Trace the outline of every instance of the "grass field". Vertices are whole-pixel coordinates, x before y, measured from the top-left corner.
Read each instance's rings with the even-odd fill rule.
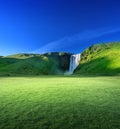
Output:
[[[72,76],[74,77],[46,76],[39,77],[1,77],[0,80],[0,129],[120,129],[120,77],[78,77]]]

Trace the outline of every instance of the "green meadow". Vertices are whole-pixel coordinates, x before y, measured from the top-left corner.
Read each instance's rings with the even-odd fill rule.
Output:
[[[89,77],[67,76],[39,76],[37,77],[0,77],[0,129],[120,129],[120,76],[108,77]]]

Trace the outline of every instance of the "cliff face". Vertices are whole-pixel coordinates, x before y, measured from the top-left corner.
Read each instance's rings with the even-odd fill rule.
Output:
[[[50,53],[45,53],[44,55],[48,57],[49,58],[54,59],[52,60],[56,61],[56,64],[58,64],[58,68],[62,70],[63,71],[65,71],[69,69],[69,66],[71,53],[59,52],[54,52]]]

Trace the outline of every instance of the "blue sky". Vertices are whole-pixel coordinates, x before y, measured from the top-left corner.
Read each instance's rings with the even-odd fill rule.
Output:
[[[52,51],[62,51],[78,53],[82,51],[87,47],[95,43],[99,43],[116,41],[120,41],[120,1],[118,0],[0,0],[0,55],[6,55],[18,53],[23,53],[27,52],[34,53],[42,53]]]

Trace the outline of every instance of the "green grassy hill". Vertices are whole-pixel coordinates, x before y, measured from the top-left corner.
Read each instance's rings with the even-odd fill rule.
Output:
[[[38,75],[45,74],[43,75],[54,74],[63,74],[69,67],[69,63],[70,55],[69,53],[65,53],[59,52],[60,53],[55,52],[53,53],[48,53],[40,55],[41,54],[20,54],[12,55],[4,57],[0,57],[0,75],[9,75],[7,76],[14,75],[19,75],[17,74],[26,75]]]
[[[101,44],[93,45],[85,50],[82,54],[82,58],[80,62],[80,64],[77,69],[76,69],[74,73],[76,74],[95,75],[120,75],[120,42],[115,42],[117,43],[113,42],[115,43],[111,43]]]
[[[62,74],[69,69],[70,57],[71,54],[69,53],[57,52],[53,52],[51,53],[46,53],[41,55],[39,54],[19,54],[7,56],[6,57],[0,56],[0,75],[8,75],[6,76],[15,75],[45,75]],[[113,42],[115,43],[97,44],[93,45],[86,49],[82,54],[82,58],[78,67],[74,72],[74,74],[83,75],[120,75],[120,42]]]

